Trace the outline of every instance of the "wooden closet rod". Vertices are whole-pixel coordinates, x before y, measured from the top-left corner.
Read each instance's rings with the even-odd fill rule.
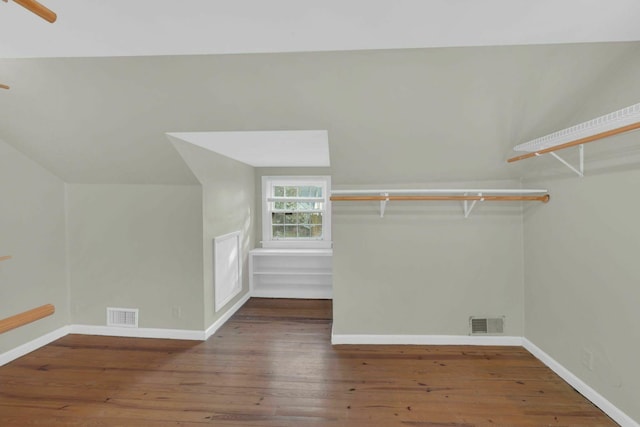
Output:
[[[464,201],[466,200],[473,201],[539,201],[545,203],[549,201],[550,196],[547,194],[536,196],[523,196],[519,195],[515,196],[507,195],[452,195],[448,196],[432,195],[402,195],[398,196],[388,195],[390,196],[380,195],[352,196],[344,195],[346,196],[337,195],[330,198],[331,201],[416,201],[449,201],[447,200]]]
[[[2,261],[7,260],[12,258],[12,256],[0,256],[0,261]]]
[[[622,127],[603,132],[566,143],[518,156],[510,158],[506,161],[510,163],[559,150],[572,147],[602,139],[611,136],[634,130],[640,129],[640,122],[636,122]]]
[[[13,0],[14,2],[27,9],[33,13],[39,16],[48,22],[53,23],[56,21],[57,17],[56,13],[55,13],[43,5],[38,2],[34,0]],[[6,2],[8,0],[2,0]]]
[[[51,304],[45,304],[45,305],[29,310],[7,318],[0,320],[0,334],[24,325],[54,314],[56,308]]]

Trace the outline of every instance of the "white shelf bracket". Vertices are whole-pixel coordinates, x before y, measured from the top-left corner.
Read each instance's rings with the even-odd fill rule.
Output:
[[[387,192],[383,193],[380,195],[386,197],[386,199],[380,201],[380,218],[384,218],[384,214],[386,209],[387,204],[389,201],[389,193]]]
[[[469,204],[469,200],[464,200],[463,205],[464,203],[464,218],[468,218],[471,212],[475,206],[478,200],[474,200]],[[482,197],[482,193],[478,193],[478,196],[481,197],[480,201],[485,201]],[[469,194],[465,193],[463,194],[466,196]]]
[[[581,177],[584,177],[584,145],[578,145],[579,155],[579,168],[576,168],[554,152],[547,153],[551,155],[555,158],[562,163],[571,170]],[[538,156],[540,154],[535,154]]]

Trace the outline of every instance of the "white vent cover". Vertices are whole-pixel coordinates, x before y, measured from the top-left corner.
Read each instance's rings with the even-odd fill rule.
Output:
[[[214,257],[213,261],[214,269],[214,287],[215,311],[218,312],[237,295],[242,291],[242,265],[241,242],[241,232],[237,231],[214,238]]]
[[[476,317],[472,316],[470,319],[470,331],[471,335],[479,335],[500,334],[504,334],[504,316],[492,318],[482,317]]]
[[[107,326],[126,327],[131,327],[138,328],[138,316],[139,310],[137,309],[119,308],[107,307]]]

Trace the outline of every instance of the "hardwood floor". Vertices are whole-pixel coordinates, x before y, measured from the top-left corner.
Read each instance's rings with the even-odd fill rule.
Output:
[[[206,342],[124,338],[70,335],[0,368],[0,426],[283,426],[613,426],[617,425],[525,350],[517,347],[423,346],[330,346],[331,302],[320,301],[251,299],[231,320]]]

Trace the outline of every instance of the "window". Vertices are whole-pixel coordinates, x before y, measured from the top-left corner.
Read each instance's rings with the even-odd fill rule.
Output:
[[[331,248],[331,240],[330,203],[329,199],[330,185],[330,176],[316,177],[293,176],[289,177],[263,177],[263,219],[262,223],[263,233],[263,247],[308,248]]]

